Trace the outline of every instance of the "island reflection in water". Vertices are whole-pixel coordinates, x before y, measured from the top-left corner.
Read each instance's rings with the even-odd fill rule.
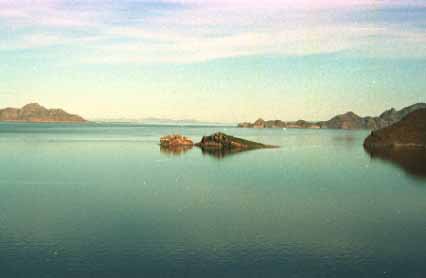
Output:
[[[382,149],[365,149],[372,159],[378,159],[382,160],[387,161],[397,166],[403,170],[408,174],[417,178],[426,179],[426,149],[412,148],[405,149],[387,148]]]
[[[415,148],[405,149],[386,148],[384,149],[365,149],[365,152],[374,160],[379,160],[389,162],[398,167],[411,176],[422,179],[426,179],[426,149],[419,149]],[[239,154],[250,151],[257,150],[255,149],[228,149],[206,148],[199,148],[203,155],[207,155],[217,159],[223,159],[230,156]],[[183,155],[194,148],[198,148],[199,147],[185,146],[168,147],[160,146],[160,152],[165,155],[172,156],[178,156]]]
[[[242,152],[246,152],[255,150],[257,149],[240,149],[242,148],[229,149],[205,148],[201,148],[202,154],[204,155],[208,155],[218,159],[222,159],[229,156],[244,153]]]
[[[160,145],[160,151],[162,154],[175,156],[179,156],[184,154],[193,148],[191,147],[193,146],[181,146],[165,147]]]
[[[251,151],[256,149],[243,149],[239,148],[231,149],[206,148],[201,148],[197,147],[201,150],[202,154],[205,155],[211,156],[218,159],[222,159],[232,155],[240,154],[241,153]],[[184,154],[191,150],[194,147],[190,146],[180,146],[168,147],[160,146],[160,152],[163,154],[170,156],[170,155],[175,156],[179,156]]]

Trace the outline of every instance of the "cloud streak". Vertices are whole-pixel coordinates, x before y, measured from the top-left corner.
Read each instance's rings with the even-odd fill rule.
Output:
[[[4,1],[0,3],[0,32],[6,34],[0,44],[0,50],[41,49],[53,46],[61,46],[71,51],[84,50],[85,55],[80,57],[80,63],[190,63],[247,55],[307,55],[347,51],[367,56],[404,57],[426,57],[426,37],[423,30],[426,19],[417,18],[412,27],[401,26],[395,21],[383,19],[377,20],[376,12],[382,9],[394,9],[395,13],[403,12],[404,7],[424,8],[426,4],[421,1],[386,1],[360,0],[338,1],[325,0],[277,1],[236,1],[213,0],[201,1],[195,0],[181,1],[177,0],[147,1],[138,2],[136,7],[132,1],[123,1],[118,4],[107,1],[80,2],[76,1],[33,1],[25,0],[17,2],[13,1]],[[360,21],[355,15],[366,10],[371,15],[371,19]],[[387,42],[391,42],[396,48],[386,47]],[[341,19],[344,13],[345,19]]]

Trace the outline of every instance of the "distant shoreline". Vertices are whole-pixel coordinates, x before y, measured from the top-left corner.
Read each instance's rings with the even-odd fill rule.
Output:
[[[334,117],[327,121],[322,121],[314,122],[301,120],[289,122],[278,120],[270,120],[266,121],[261,118],[252,123],[248,122],[239,123],[237,127],[244,128],[285,128],[308,129],[343,129],[352,130],[356,129],[375,130],[389,126],[399,121],[410,113],[426,107],[426,103],[417,103],[402,109],[398,111],[392,108],[375,117],[365,116],[367,117],[362,117],[352,112],[348,112]]]

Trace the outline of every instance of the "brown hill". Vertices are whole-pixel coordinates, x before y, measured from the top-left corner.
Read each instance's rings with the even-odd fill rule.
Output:
[[[426,109],[420,109],[410,113],[400,121],[388,127],[374,131],[365,139],[364,146],[369,149],[388,147],[417,147],[426,148]]]
[[[24,106],[21,109],[17,108],[7,108],[0,110],[0,121],[15,122],[48,122],[52,123],[57,122],[67,122],[71,123],[76,122],[86,122],[86,120],[81,117],[77,115],[70,114],[61,109],[48,109],[36,103],[31,103]]]
[[[364,127],[364,119],[361,117],[352,112],[347,112],[347,113],[333,117],[333,118],[326,122],[323,122],[320,124],[322,128],[339,129],[363,129]]]

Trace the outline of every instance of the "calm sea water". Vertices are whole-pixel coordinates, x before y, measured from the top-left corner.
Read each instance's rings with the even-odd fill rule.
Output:
[[[362,148],[362,141],[368,133],[363,131],[238,129],[230,127],[185,127],[114,124],[63,125],[57,124],[4,124],[0,125],[0,277],[77,277],[216,277],[426,277],[426,179],[421,169],[413,169],[422,162],[405,163],[401,160],[384,160],[370,157]],[[184,134],[196,140],[216,130],[270,144],[281,145],[279,149],[257,150],[220,157],[206,154],[195,148],[179,155],[162,151],[158,145],[159,136],[172,133]]]

